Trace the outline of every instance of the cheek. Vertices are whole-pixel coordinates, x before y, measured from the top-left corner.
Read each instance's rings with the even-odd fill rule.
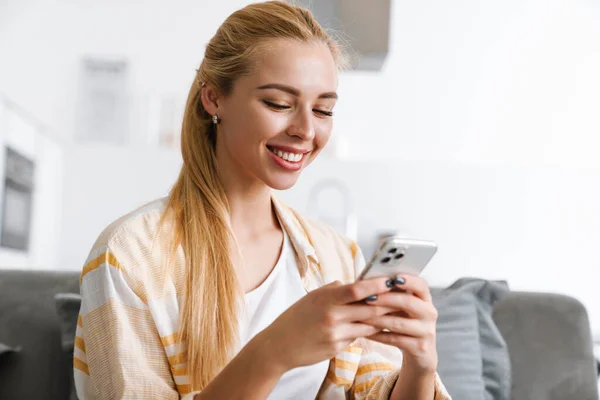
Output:
[[[278,114],[271,111],[260,105],[256,105],[247,109],[245,113],[236,115],[234,123],[235,125],[235,136],[237,140],[246,144],[257,144],[265,141],[285,130],[289,122],[287,117],[283,114]]]
[[[316,149],[311,155],[307,165],[313,162],[327,144],[331,136],[332,130],[332,123],[330,122],[322,126],[317,130],[315,135],[314,142]]]
[[[246,110],[246,112],[240,112],[233,116],[230,116],[223,133],[225,137],[229,148],[237,150],[245,149],[247,151],[249,146],[260,140],[261,132],[263,132],[265,128],[263,119],[258,116],[256,112],[251,112],[251,110]]]
[[[328,142],[331,136],[333,125],[332,121],[330,120],[325,122],[320,126],[316,132],[315,139],[315,143],[317,147],[321,150]]]

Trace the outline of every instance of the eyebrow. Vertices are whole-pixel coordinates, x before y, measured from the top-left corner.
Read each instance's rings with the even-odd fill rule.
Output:
[[[300,96],[300,92],[298,89],[282,84],[274,83],[270,83],[258,87],[257,89],[261,90],[270,89],[276,89],[290,94],[297,97]],[[336,92],[324,92],[317,97],[320,99],[338,99],[338,96]]]

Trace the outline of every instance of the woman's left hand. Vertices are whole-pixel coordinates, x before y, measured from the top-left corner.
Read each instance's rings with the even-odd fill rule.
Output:
[[[432,302],[432,298],[428,284],[420,277],[409,275],[398,275],[395,280],[391,279],[388,283],[393,289],[389,292],[378,295],[377,299],[366,303],[393,308],[398,311],[381,316],[363,322],[381,329],[390,330],[380,332],[367,338],[379,342],[397,347],[403,351],[403,368],[408,367],[413,372],[425,374],[436,371],[438,360],[436,348],[436,324],[438,313]]]

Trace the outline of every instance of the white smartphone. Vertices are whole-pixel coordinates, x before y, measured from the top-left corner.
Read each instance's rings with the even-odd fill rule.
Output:
[[[372,256],[357,279],[365,279],[379,277],[394,277],[399,274],[404,274],[419,275],[423,270],[437,251],[437,244],[431,241],[408,239],[396,236],[390,236],[382,241],[377,249]]]

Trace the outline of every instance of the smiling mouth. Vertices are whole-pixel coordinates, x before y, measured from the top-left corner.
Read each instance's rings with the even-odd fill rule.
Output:
[[[304,156],[309,153],[298,153],[281,151],[281,150],[268,146],[267,147],[270,152],[271,152],[280,158],[288,162],[293,163],[298,163],[302,161],[304,157]]]

